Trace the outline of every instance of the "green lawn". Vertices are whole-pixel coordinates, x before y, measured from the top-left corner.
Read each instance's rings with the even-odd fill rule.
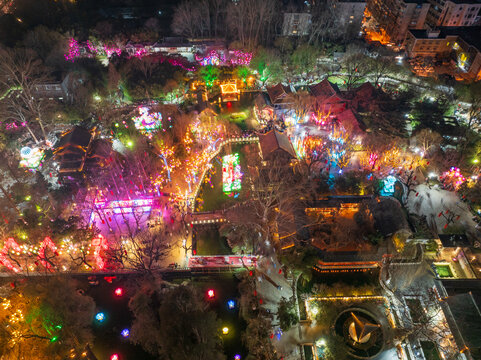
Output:
[[[443,265],[438,265],[440,264],[436,265],[436,270],[440,277],[453,277],[453,274],[449,264]]]

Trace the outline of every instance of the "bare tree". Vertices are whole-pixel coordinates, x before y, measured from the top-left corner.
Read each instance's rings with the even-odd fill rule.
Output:
[[[426,154],[432,149],[440,145],[442,141],[442,136],[438,133],[429,129],[425,128],[427,129],[423,129],[420,131],[415,136],[417,145],[419,146],[424,154]]]
[[[238,39],[242,46],[249,49],[254,49],[258,44],[265,43],[269,39],[273,32],[273,26],[275,21],[277,1],[273,0],[265,0],[261,1],[255,0],[240,0],[236,2],[230,2],[227,9],[227,23],[233,36]]]
[[[158,228],[144,230],[134,236],[125,237],[121,242],[117,242],[108,252],[109,259],[115,265],[121,268],[131,270],[143,272],[151,272],[166,266],[163,262],[170,252],[172,238],[172,233],[169,233],[166,228]]]
[[[355,47],[352,47],[347,50],[342,60],[341,64],[346,83],[346,88],[351,89],[355,85],[363,81],[364,76],[369,72],[368,67],[368,58],[360,52],[360,50]]]
[[[39,99],[37,92],[37,85],[44,83],[48,80],[48,74],[41,61],[33,51],[24,49],[10,49],[0,48],[0,87],[1,91],[4,95],[0,100],[0,112],[3,118],[12,119],[25,127],[32,137],[35,142],[39,142],[34,130],[34,125],[39,125],[43,137],[47,140],[47,134],[45,129],[43,116],[47,109],[48,104],[45,100]]]

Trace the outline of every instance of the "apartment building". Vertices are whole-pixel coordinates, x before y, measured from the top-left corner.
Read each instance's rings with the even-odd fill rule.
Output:
[[[284,13],[284,17],[282,31],[282,36],[304,36],[309,34],[311,23],[311,14],[307,13]]]
[[[427,24],[432,28],[440,26],[446,27],[473,26],[481,25],[481,0],[429,0],[431,4],[426,21]]]
[[[356,0],[352,1],[346,0],[340,0],[334,5],[337,18],[339,19],[341,26],[345,27],[350,26],[354,26],[360,29],[361,24],[363,19],[364,12],[366,7],[366,1],[362,1]]]
[[[410,58],[430,58],[440,60],[450,60],[454,63],[455,69],[452,75],[461,80],[476,81],[481,80],[481,27],[443,27],[437,30],[420,30],[412,29],[408,31],[404,45],[407,53]]]
[[[392,43],[401,43],[405,37],[408,29],[420,29],[424,28],[430,4],[421,0],[368,0],[367,5],[367,9],[378,25],[378,30],[384,32],[389,38]]]

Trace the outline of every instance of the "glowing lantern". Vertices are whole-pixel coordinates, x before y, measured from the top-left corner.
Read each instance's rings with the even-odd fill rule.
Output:
[[[127,329],[123,329],[121,332],[121,336],[125,338],[128,338],[130,336],[130,332],[129,329],[125,328]]]
[[[227,327],[223,327],[222,332],[225,336],[226,335],[229,333],[229,328]]]
[[[234,356],[234,360],[241,360],[241,355],[237,354]]]
[[[227,303],[229,309],[231,309],[231,310],[235,308],[235,301],[233,300],[229,300]]]
[[[215,291],[213,289],[209,289],[207,292],[208,299],[209,298],[211,299],[215,297]]]
[[[110,358],[110,360],[119,360],[119,355],[117,354],[112,354]]]
[[[116,288],[114,292],[116,296],[120,296],[119,297],[123,295],[123,289],[121,288]]]
[[[95,317],[96,320],[101,323],[102,322],[105,320],[105,314],[102,312],[100,312],[96,314]]]

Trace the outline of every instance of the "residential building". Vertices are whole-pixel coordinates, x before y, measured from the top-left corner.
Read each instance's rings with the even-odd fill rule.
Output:
[[[353,0],[353,1],[346,0],[342,0],[335,3],[334,7],[336,8],[336,16],[339,22],[340,26],[344,28],[351,27],[355,28],[358,32],[360,30],[366,6],[366,1]]]
[[[430,4],[421,0],[368,0],[367,5],[368,12],[374,19],[378,26],[377,30],[383,33],[388,37],[390,42],[398,44],[404,40],[408,29],[420,29],[424,28],[426,18]]]
[[[436,292],[441,300],[440,303],[453,336],[454,341],[460,350],[468,360],[480,359],[481,353],[481,280],[467,279],[444,280],[436,281]]]
[[[452,69],[448,72],[460,80],[477,81],[481,79],[481,27],[462,27],[464,28],[443,27],[436,31],[430,30],[409,30],[404,44],[408,56],[413,59],[418,58],[429,58],[452,63]]]
[[[72,73],[68,73],[62,81],[44,83],[35,85],[35,88],[33,96],[39,99],[58,100],[67,102],[71,103],[74,98],[74,91],[79,85],[83,83],[83,79],[80,77]]]
[[[307,13],[284,13],[284,17],[282,31],[282,36],[304,36],[309,34],[311,23],[311,14]]]
[[[474,26],[481,25],[481,17],[480,13],[481,9],[481,0],[429,0],[431,4],[426,21],[426,22],[431,28],[435,28],[441,26],[445,27],[450,26]]]

